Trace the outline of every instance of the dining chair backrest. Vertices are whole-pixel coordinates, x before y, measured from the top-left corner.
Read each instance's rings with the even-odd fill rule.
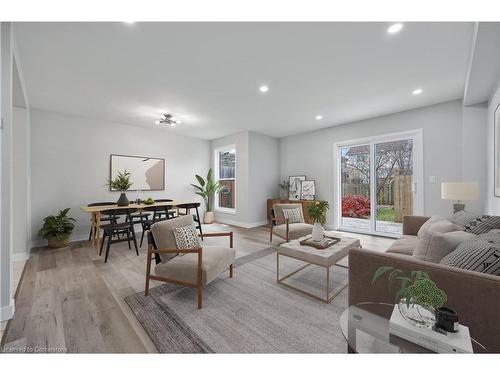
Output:
[[[131,219],[131,214],[137,211],[137,209],[125,208],[113,208],[115,209],[110,209],[103,211],[103,213],[110,216],[111,217],[115,218],[119,216],[125,216],[127,217],[127,221],[132,222]]]

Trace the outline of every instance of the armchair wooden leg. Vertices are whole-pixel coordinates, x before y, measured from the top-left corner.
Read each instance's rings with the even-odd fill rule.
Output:
[[[199,287],[198,288],[198,309],[202,309],[203,290],[203,287],[201,286]]]
[[[148,296],[149,294],[149,277],[147,276],[146,275],[145,291],[145,296]]]
[[[233,264],[231,264],[229,270],[230,278],[233,278]]]
[[[270,242],[272,243],[273,234],[272,229],[271,227],[270,234]]]

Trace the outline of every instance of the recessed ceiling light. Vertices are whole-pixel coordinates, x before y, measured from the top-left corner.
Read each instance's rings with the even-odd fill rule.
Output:
[[[316,120],[322,120],[323,118],[323,116],[321,115],[316,115],[315,119],[316,117]]]
[[[268,92],[269,88],[268,86],[264,85],[263,85],[259,87],[259,91],[263,93],[264,93]]]
[[[403,24],[401,23],[396,23],[392,25],[387,29],[387,32],[390,34],[395,34],[399,32],[403,28]]]
[[[418,95],[422,93],[424,91],[420,88],[413,90],[412,93],[414,95]]]

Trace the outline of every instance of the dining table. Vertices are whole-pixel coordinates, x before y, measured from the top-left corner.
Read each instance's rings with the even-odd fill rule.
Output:
[[[170,201],[166,202],[155,202],[151,204],[139,203],[131,203],[127,206],[119,206],[116,204],[112,205],[94,206],[80,206],[81,210],[91,215],[91,242],[95,248],[98,254],[100,247],[101,242],[100,229],[100,223],[101,215],[107,211],[111,210],[120,209],[127,209],[136,210],[137,212],[141,212],[148,208],[161,207],[165,207],[167,206],[175,208],[176,207],[183,204],[191,203],[193,202],[181,201]]]

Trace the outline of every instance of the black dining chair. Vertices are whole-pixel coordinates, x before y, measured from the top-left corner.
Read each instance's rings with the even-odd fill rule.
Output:
[[[88,204],[88,207],[107,206],[116,204],[116,202],[98,202],[94,203]],[[101,216],[100,218],[100,222],[109,222],[112,218],[111,216],[107,215],[105,216]],[[92,226],[91,225],[89,236],[89,240],[88,240],[90,243],[92,236]]]
[[[203,237],[202,226],[198,208],[202,205],[198,202],[194,202],[196,203],[189,203],[181,204],[177,205],[177,210],[178,208],[179,215],[187,215],[191,214],[191,209],[194,209],[196,213],[192,215],[194,220],[196,224],[196,229],[198,229],[200,233],[201,237],[203,241]],[[179,211],[182,209],[186,211],[183,212]]]
[[[169,210],[165,210],[164,207],[152,207],[146,210],[153,212],[155,217],[157,218],[152,218],[158,220],[163,219],[172,218],[176,215],[175,214],[177,211],[170,206]],[[174,200],[170,199],[156,199],[155,202],[160,202],[158,203],[167,202],[171,202]]]
[[[109,224],[102,225],[101,228],[104,231],[99,254],[101,257],[104,244],[107,237],[107,244],[105,256],[105,263],[107,263],[108,258],[111,245],[117,243],[127,241],[129,249],[131,249],[131,240],[133,241],[137,256],[139,255],[133,221],[131,218],[132,211],[135,209],[124,208],[118,209],[106,210],[105,213],[112,217],[112,219]],[[118,222],[118,216],[126,216],[126,220],[123,222]]]
[[[157,222],[168,220],[174,217],[168,213],[172,210],[172,206],[166,205],[167,206],[155,207],[156,211],[154,211],[153,218],[150,220],[141,220],[142,227],[142,231],[140,243],[139,247],[143,247],[142,246],[144,238],[146,232],[150,230],[152,225]]]

